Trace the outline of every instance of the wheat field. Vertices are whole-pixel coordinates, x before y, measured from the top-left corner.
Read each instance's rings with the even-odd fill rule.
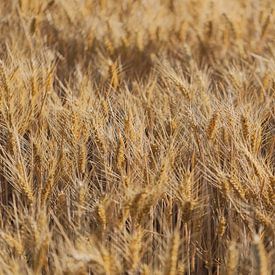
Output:
[[[210,274],[275,275],[274,213],[275,197],[275,21],[274,0],[55,0],[0,0],[0,274],[147,275]]]

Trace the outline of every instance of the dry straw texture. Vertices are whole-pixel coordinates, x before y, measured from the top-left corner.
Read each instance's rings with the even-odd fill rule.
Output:
[[[275,153],[275,21],[275,0],[119,0],[0,0],[0,243],[0,274],[130,274],[189,274],[274,274],[274,228],[275,182],[274,169]]]

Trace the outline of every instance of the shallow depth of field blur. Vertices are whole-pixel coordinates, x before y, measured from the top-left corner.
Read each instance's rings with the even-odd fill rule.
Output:
[[[113,275],[244,274],[274,275],[275,246],[274,242],[275,168],[275,6],[274,0],[51,0],[0,0],[0,274],[102,274]]]

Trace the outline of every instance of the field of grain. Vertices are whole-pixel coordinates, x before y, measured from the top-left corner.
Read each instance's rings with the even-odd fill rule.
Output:
[[[275,23],[274,0],[10,0],[0,0],[0,274],[144,275],[215,274],[270,275],[275,273],[274,213],[275,197]]]

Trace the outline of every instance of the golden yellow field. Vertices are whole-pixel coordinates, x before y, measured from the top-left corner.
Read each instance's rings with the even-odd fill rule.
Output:
[[[275,216],[275,27],[275,0],[0,0],[0,274],[144,275],[217,274],[268,275],[275,274]]]

